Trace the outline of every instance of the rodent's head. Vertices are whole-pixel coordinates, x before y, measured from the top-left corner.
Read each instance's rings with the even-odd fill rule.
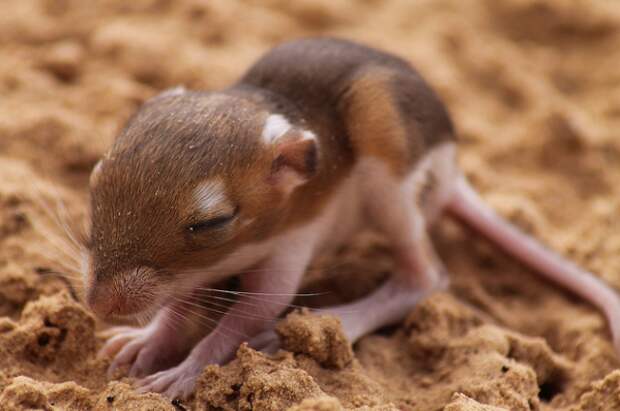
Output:
[[[313,176],[316,171],[317,155],[316,139],[312,133],[290,125],[284,117],[269,112],[261,105],[235,94],[178,91],[167,92],[147,102],[130,120],[109,151],[93,170],[90,183],[91,224],[84,271],[87,303],[99,317],[105,318],[135,315],[155,308],[198,277],[217,280],[227,273],[210,273],[208,269],[247,242],[258,241],[277,225],[281,209],[293,189]],[[205,269],[199,277],[198,269]]]

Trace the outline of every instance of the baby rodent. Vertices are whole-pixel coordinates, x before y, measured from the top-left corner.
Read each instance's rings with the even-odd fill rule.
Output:
[[[591,302],[607,315],[615,345],[620,346],[620,301],[614,291],[603,282],[550,251],[497,216],[479,199],[455,164],[456,137],[451,120],[442,102],[410,64],[398,57],[345,40],[320,38],[294,41],[277,46],[256,62],[236,84],[217,92],[171,89],[145,103],[128,123],[91,175],[91,224],[85,273],[88,306],[101,318],[142,314],[160,309],[146,328],[119,328],[102,352],[115,358],[110,369],[129,363],[131,376],[151,375],[165,366],[165,359],[186,357],[180,364],[141,380],[142,389],[164,392],[172,396],[191,392],[195,378],[206,364],[227,361],[242,340],[256,336],[255,346],[268,344],[260,338],[272,323],[257,318],[276,319],[291,300],[311,259],[323,249],[340,245],[359,227],[371,223],[391,241],[397,268],[388,281],[362,301],[326,309],[341,319],[346,334],[352,341],[381,326],[401,319],[422,297],[446,284],[446,275],[425,230],[445,209],[536,271]],[[212,332],[194,346],[176,317],[186,293],[243,272],[237,299]],[[268,298],[255,298],[258,293],[268,294]]]

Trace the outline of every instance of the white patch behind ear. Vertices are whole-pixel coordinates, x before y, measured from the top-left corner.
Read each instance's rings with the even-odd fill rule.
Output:
[[[103,159],[100,159],[95,165],[90,175],[89,182],[90,186],[93,187],[97,184],[99,176],[100,176],[103,162]]]
[[[156,98],[164,97],[168,97],[181,95],[187,92],[187,89],[182,85],[181,85],[165,90],[156,96]]]
[[[224,186],[222,182],[218,180],[209,180],[200,183],[194,188],[193,197],[197,208],[204,213],[211,211],[216,207],[221,206],[226,203],[227,199]]]
[[[291,127],[290,122],[283,116],[279,114],[273,114],[268,116],[265,123],[262,133],[262,137],[265,142],[269,144],[273,143],[280,137],[286,133]]]
[[[303,140],[314,140],[316,143],[317,141],[316,135],[312,131],[308,130],[303,130],[302,134]]]

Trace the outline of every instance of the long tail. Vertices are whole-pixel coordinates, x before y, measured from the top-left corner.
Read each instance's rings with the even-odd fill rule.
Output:
[[[521,231],[499,216],[480,198],[464,177],[460,177],[455,192],[454,196],[448,206],[448,210],[459,219],[501,247],[505,252],[519,260],[545,277],[581,297],[600,309],[606,315],[616,349],[620,353],[620,297],[611,287],[591,273],[584,270],[552,251]]]

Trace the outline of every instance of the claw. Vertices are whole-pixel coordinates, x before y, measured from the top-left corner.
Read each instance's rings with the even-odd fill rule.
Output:
[[[107,341],[101,349],[97,355],[98,358],[110,358],[114,356],[128,343],[135,338],[135,334],[128,333],[126,334],[117,334]]]
[[[138,393],[157,392],[161,393],[169,398],[186,398],[190,395],[194,388],[195,382],[201,371],[197,368],[185,362],[178,366],[152,375],[135,382],[136,390]]]
[[[144,347],[144,343],[141,339],[137,339],[130,342],[124,346],[116,356],[113,361],[108,370],[108,377],[110,377],[116,369],[123,365],[129,364],[135,360],[138,355],[139,351]]]
[[[117,370],[122,366],[128,365],[128,375],[135,378],[150,374],[172,365],[177,364],[185,354],[185,349],[183,336],[171,336],[169,329],[156,322],[144,328],[123,327],[113,327],[102,334],[111,336],[98,353],[99,358],[105,357],[113,359],[107,373],[108,378],[112,378]]]

